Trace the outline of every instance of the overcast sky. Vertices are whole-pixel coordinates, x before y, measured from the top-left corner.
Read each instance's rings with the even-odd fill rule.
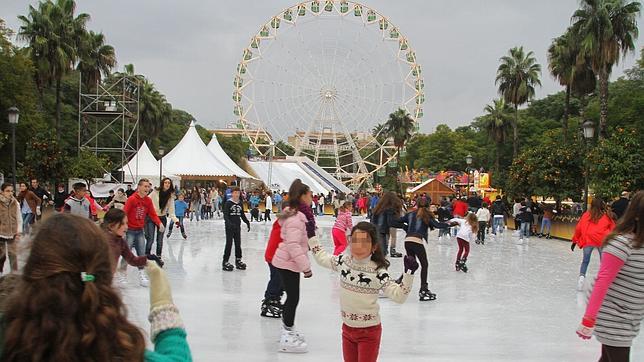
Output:
[[[108,43],[116,48],[120,70],[124,64],[133,63],[137,72],[146,75],[162,91],[173,106],[190,112],[204,127],[222,127],[233,119],[231,94],[233,77],[243,49],[262,24],[286,7],[295,4],[293,0],[178,1],[156,0],[121,0],[99,1],[77,0],[78,10],[91,14],[90,29],[104,32]],[[423,68],[427,95],[422,131],[429,132],[442,122],[454,127],[467,124],[475,117],[482,114],[483,107],[497,96],[494,78],[499,59],[513,46],[521,45],[534,52],[543,69],[542,79],[543,87],[537,90],[537,98],[561,90],[547,71],[546,51],[552,39],[562,33],[570,23],[570,17],[578,5],[578,0],[473,0],[463,1],[441,0],[364,0],[365,4],[387,16],[410,41]],[[37,1],[1,0],[0,15],[14,31],[19,27],[17,16],[26,13],[29,4]],[[631,55],[614,70],[614,78],[633,65],[636,55]],[[642,40],[637,41],[637,49],[642,48]]]

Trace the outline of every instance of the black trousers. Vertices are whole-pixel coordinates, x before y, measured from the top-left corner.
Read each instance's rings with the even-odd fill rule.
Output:
[[[264,212],[264,221],[271,221],[271,216],[270,218],[271,211],[270,209],[266,209]]]
[[[231,250],[234,241],[235,249],[235,259],[242,259],[241,238],[240,234],[241,226],[230,225],[226,225],[225,229],[226,237],[226,241],[223,259],[224,262],[228,262],[231,255]]]
[[[159,229],[152,221],[149,217],[146,217],[145,225],[144,230],[146,241],[145,253],[150,254],[152,249],[152,245],[156,242],[156,255],[161,256],[162,254],[163,245],[164,233],[159,231]],[[165,227],[167,227],[167,216],[159,216],[161,223]]]
[[[630,347],[615,347],[602,344],[602,353],[599,362],[629,362],[630,358]]]
[[[286,327],[293,327],[297,306],[299,302],[300,286],[300,274],[289,270],[277,268],[282,282],[282,285],[287,295],[286,301],[283,306],[282,319],[283,322]]]
[[[479,221],[479,228],[477,238],[481,241],[485,241],[485,237],[487,225],[487,222],[485,221]]]
[[[265,292],[264,299],[273,299],[280,300],[283,292],[282,284],[278,269],[271,264],[267,263],[269,267],[270,273],[270,278]]]
[[[410,241],[405,241],[405,248],[407,255],[418,259],[421,269],[421,290],[428,289],[428,262],[426,252],[424,245],[416,242]]]

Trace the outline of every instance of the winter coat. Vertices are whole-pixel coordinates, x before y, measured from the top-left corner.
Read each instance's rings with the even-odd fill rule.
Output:
[[[123,238],[116,235],[110,232],[106,231],[105,233],[110,247],[112,263],[112,273],[116,272],[119,257],[123,257],[124,260],[130,265],[136,267],[144,267],[148,261],[146,255],[136,256],[131,252],[131,249]]]
[[[375,225],[379,233],[384,234],[389,234],[390,228],[401,228],[405,225],[400,221],[400,214],[392,209],[386,209],[380,213],[372,215],[371,223]]]
[[[310,271],[311,266],[308,254],[309,250],[306,223],[307,225],[307,217],[301,212],[286,208],[281,215],[279,220],[281,228],[281,237],[282,241],[279,245],[272,260],[273,266],[282,269],[286,269],[295,272],[303,272]]]
[[[25,190],[27,191],[21,192],[19,193],[17,199],[21,206],[23,201],[27,202],[28,205],[34,215],[36,214],[36,208],[40,205],[42,201],[36,194],[29,190]]]
[[[456,200],[453,204],[453,215],[456,216],[462,217],[466,215],[468,211],[468,204],[465,202],[461,200]]]
[[[160,209],[159,202],[159,190],[154,190],[149,196],[152,200],[155,210],[158,216],[163,216],[168,215],[168,217],[172,219],[175,223],[179,221],[175,214],[175,202],[176,197],[173,192],[169,198],[163,210]]]
[[[577,244],[579,248],[584,248],[585,246],[596,247],[601,247],[604,239],[612,230],[615,226],[615,222],[605,214],[595,223],[591,221],[590,211],[588,211],[583,214],[576,227],[572,240]]]
[[[0,195],[0,238],[9,239],[13,239],[16,234],[22,233],[22,216],[19,203],[14,197],[7,199],[4,195]]]
[[[493,216],[494,215],[506,215],[508,214],[507,210],[505,206],[501,200],[495,200],[492,204],[490,210]]]

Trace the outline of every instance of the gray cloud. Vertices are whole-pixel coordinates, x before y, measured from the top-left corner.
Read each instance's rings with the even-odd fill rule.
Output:
[[[148,76],[176,107],[191,112],[203,126],[220,128],[233,119],[231,94],[233,76],[243,50],[262,24],[295,2],[285,0],[185,1],[126,0],[94,1],[77,0],[79,10],[91,14],[90,28],[104,32],[108,42],[116,47],[119,64],[134,63],[137,71]],[[455,1],[387,0],[372,0],[364,3],[389,17],[410,41],[424,70],[427,98],[422,129],[431,132],[437,124],[445,123],[453,127],[466,124],[482,113],[483,107],[497,96],[494,78],[499,59],[511,46],[520,45],[534,52],[543,69],[542,79],[543,87],[536,93],[539,98],[561,89],[547,71],[546,51],[552,39],[561,34],[570,23],[570,17],[579,2],[571,0],[486,0]],[[27,13],[28,1],[5,0],[0,3],[0,13],[10,27],[18,29],[17,15]],[[613,71],[615,77],[634,64],[634,56],[630,56]],[[642,41],[638,40],[637,49],[641,49]]]

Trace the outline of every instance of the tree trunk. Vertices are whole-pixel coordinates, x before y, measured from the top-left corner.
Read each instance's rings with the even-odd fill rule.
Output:
[[[607,135],[607,121],[608,107],[607,103],[608,99],[608,73],[605,65],[600,71],[599,77],[600,85],[600,114],[599,135],[599,139],[605,138]]]
[[[500,158],[501,148],[501,144],[500,142],[496,142],[496,148],[495,167],[495,171],[497,175],[498,175],[500,168]]]
[[[61,76],[58,76],[56,80],[56,102],[55,119],[55,123],[56,141],[60,143],[60,129],[61,107]]]
[[[515,117],[514,121],[512,125],[513,129],[513,159],[516,159],[518,155],[518,104],[515,104]]]
[[[568,125],[569,111],[570,103],[571,87],[572,86],[568,85],[566,87],[566,91],[564,108],[564,112],[562,118],[562,125],[563,141],[566,142],[568,138]]]

